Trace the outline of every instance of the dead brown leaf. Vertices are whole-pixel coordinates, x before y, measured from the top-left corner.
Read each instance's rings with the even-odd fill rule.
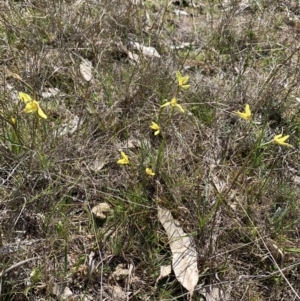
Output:
[[[158,208],[158,218],[165,230],[169,239],[170,243],[170,248],[172,252],[172,266],[177,279],[190,293],[190,298],[192,298],[193,293],[198,281],[197,252],[193,245],[194,243],[193,239],[186,234],[179,225],[178,221],[175,220],[169,210],[159,207]]]

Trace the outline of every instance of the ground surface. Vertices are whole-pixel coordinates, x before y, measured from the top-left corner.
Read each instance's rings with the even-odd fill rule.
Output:
[[[172,251],[168,237],[157,214],[158,205],[170,211],[178,226],[190,237],[197,254],[199,278],[192,300],[223,301],[300,300],[299,266],[300,262],[299,145],[300,121],[299,61],[300,1],[249,0],[237,1],[87,1],[28,0],[24,1],[0,1],[0,140],[0,296],[4,300],[189,300],[189,294],[173,271],[162,276],[161,267],[171,265]],[[189,88],[181,90],[176,79],[176,70],[189,77]],[[287,141],[294,147],[274,144],[274,135],[291,135]],[[251,120],[242,119],[235,111],[243,112],[247,103],[251,107]],[[175,97],[181,107],[161,106]],[[47,119],[38,114],[33,100],[37,100]],[[122,152],[128,156],[129,164],[118,164]],[[32,99],[26,103],[20,99],[19,92],[27,93]],[[161,127],[158,136],[150,126],[153,121]],[[146,174],[146,168],[151,168],[155,175]]]

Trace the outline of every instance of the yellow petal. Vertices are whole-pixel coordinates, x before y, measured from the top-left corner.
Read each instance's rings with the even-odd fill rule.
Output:
[[[152,170],[151,168],[146,168],[146,173],[150,176],[155,176],[155,174]]]
[[[154,122],[153,121],[150,127],[151,129],[155,130],[154,135],[158,135],[160,131],[160,126]]]
[[[279,135],[275,135],[274,138],[274,142],[278,143],[276,142],[280,141],[281,136],[282,138],[282,134],[277,134]]]
[[[177,104],[176,107],[178,107],[183,114],[184,112],[184,110],[181,105]]]
[[[240,111],[234,112],[234,113],[238,115],[240,117],[246,120],[251,120],[252,118],[251,109],[250,111],[250,107],[247,103],[245,107],[245,112],[238,112]]]
[[[129,160],[127,155],[122,151],[121,152],[121,156],[122,158],[117,161],[117,163],[122,165],[130,163],[129,162]]]
[[[38,108],[38,115],[42,118],[47,119],[47,116],[40,107],[39,105]]]
[[[191,86],[189,85],[182,85],[181,88],[186,90],[187,89]]]
[[[168,102],[167,102],[159,107],[162,107],[160,108],[168,106],[172,103]]]
[[[245,109],[245,111],[246,115],[251,116],[251,112],[249,104],[246,104]]]
[[[176,75],[177,80],[179,84],[179,85],[184,84],[188,81],[189,77],[190,76],[182,76],[179,70],[178,72],[177,70]]]
[[[180,72],[178,71],[176,72],[176,76],[178,83],[179,87],[184,88],[182,89],[187,89],[191,86],[189,85],[184,85],[188,82],[189,76],[182,76]]]
[[[32,101],[32,98],[28,94],[23,92],[19,92],[19,96],[20,100],[25,102],[26,103]]]
[[[187,83],[189,78],[189,76],[183,76],[185,77],[181,77],[180,82],[181,86]]]
[[[276,134],[273,140],[275,143],[283,146],[294,147],[290,144],[285,142],[289,137],[289,135],[287,135],[283,137],[282,137],[283,135],[282,134],[278,134],[277,136]]]
[[[178,82],[178,84],[182,76],[181,75],[180,71],[176,71],[176,77]]]
[[[162,106],[161,107],[165,106],[170,105],[174,108],[174,107],[178,107],[180,110],[180,111],[184,113],[184,110],[181,105],[178,104],[177,101],[176,97],[173,97],[171,101],[167,103]]]
[[[177,106],[177,101],[175,97],[173,97],[171,101],[170,100],[170,104],[174,107]]]
[[[158,124],[154,122],[153,121],[150,127],[151,129],[155,130],[159,130],[159,128],[160,128]]]
[[[238,116],[246,120],[248,120],[248,116],[244,113],[240,112],[235,112]]]
[[[29,113],[36,112],[38,109],[38,103],[35,101],[30,101],[32,102],[27,102],[27,103],[24,110],[25,113]]]

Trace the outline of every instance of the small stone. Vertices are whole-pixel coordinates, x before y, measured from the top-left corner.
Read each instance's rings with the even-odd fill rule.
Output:
[[[101,220],[105,220],[110,211],[111,206],[107,203],[101,203],[93,207],[91,211],[92,211],[93,215],[97,218]]]
[[[129,276],[129,269],[124,267],[124,265],[123,264],[119,264],[116,268],[117,269],[113,272],[112,277],[117,281],[123,280]]]

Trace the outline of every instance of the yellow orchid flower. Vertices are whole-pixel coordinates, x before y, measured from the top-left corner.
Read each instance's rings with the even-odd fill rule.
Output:
[[[127,155],[122,151],[121,152],[121,156],[122,158],[117,161],[117,165],[118,164],[122,165],[129,164],[129,159]]]
[[[154,132],[155,130],[154,135],[158,135],[160,132],[160,127],[157,123],[153,122],[152,123],[150,126],[150,128],[154,130]]]
[[[146,168],[146,171],[147,175],[151,176],[155,176],[155,174],[151,168]]]
[[[178,86],[183,89],[187,89],[191,86],[186,84],[188,82],[189,76],[182,76],[180,72],[178,70],[176,73],[176,77],[178,82]]]
[[[34,100],[30,102],[27,102],[26,106],[25,107],[24,112],[27,113],[37,112],[39,116],[45,119],[47,119],[47,116],[40,107],[38,102]]]
[[[45,119],[47,119],[47,116],[43,111],[39,105],[39,104],[36,100],[32,100],[32,98],[28,94],[21,92],[19,92],[19,98],[26,103],[26,105],[24,111],[26,113],[30,113],[37,112],[39,116]]]
[[[280,145],[284,146],[293,147],[291,144],[285,142],[289,137],[289,135],[284,136],[281,134],[277,134],[279,135],[275,135],[274,139],[273,137],[273,142]]]
[[[237,112],[235,111],[234,113],[236,114],[240,117],[246,120],[251,120],[252,118],[252,116],[249,104],[246,104],[245,108],[245,112],[241,112],[237,111]]]
[[[176,97],[173,97],[171,101],[164,103],[166,104],[161,105],[161,108],[164,107],[171,105],[173,108],[177,107],[181,110],[180,111],[184,113],[184,108],[183,110],[182,106],[177,103]]]

